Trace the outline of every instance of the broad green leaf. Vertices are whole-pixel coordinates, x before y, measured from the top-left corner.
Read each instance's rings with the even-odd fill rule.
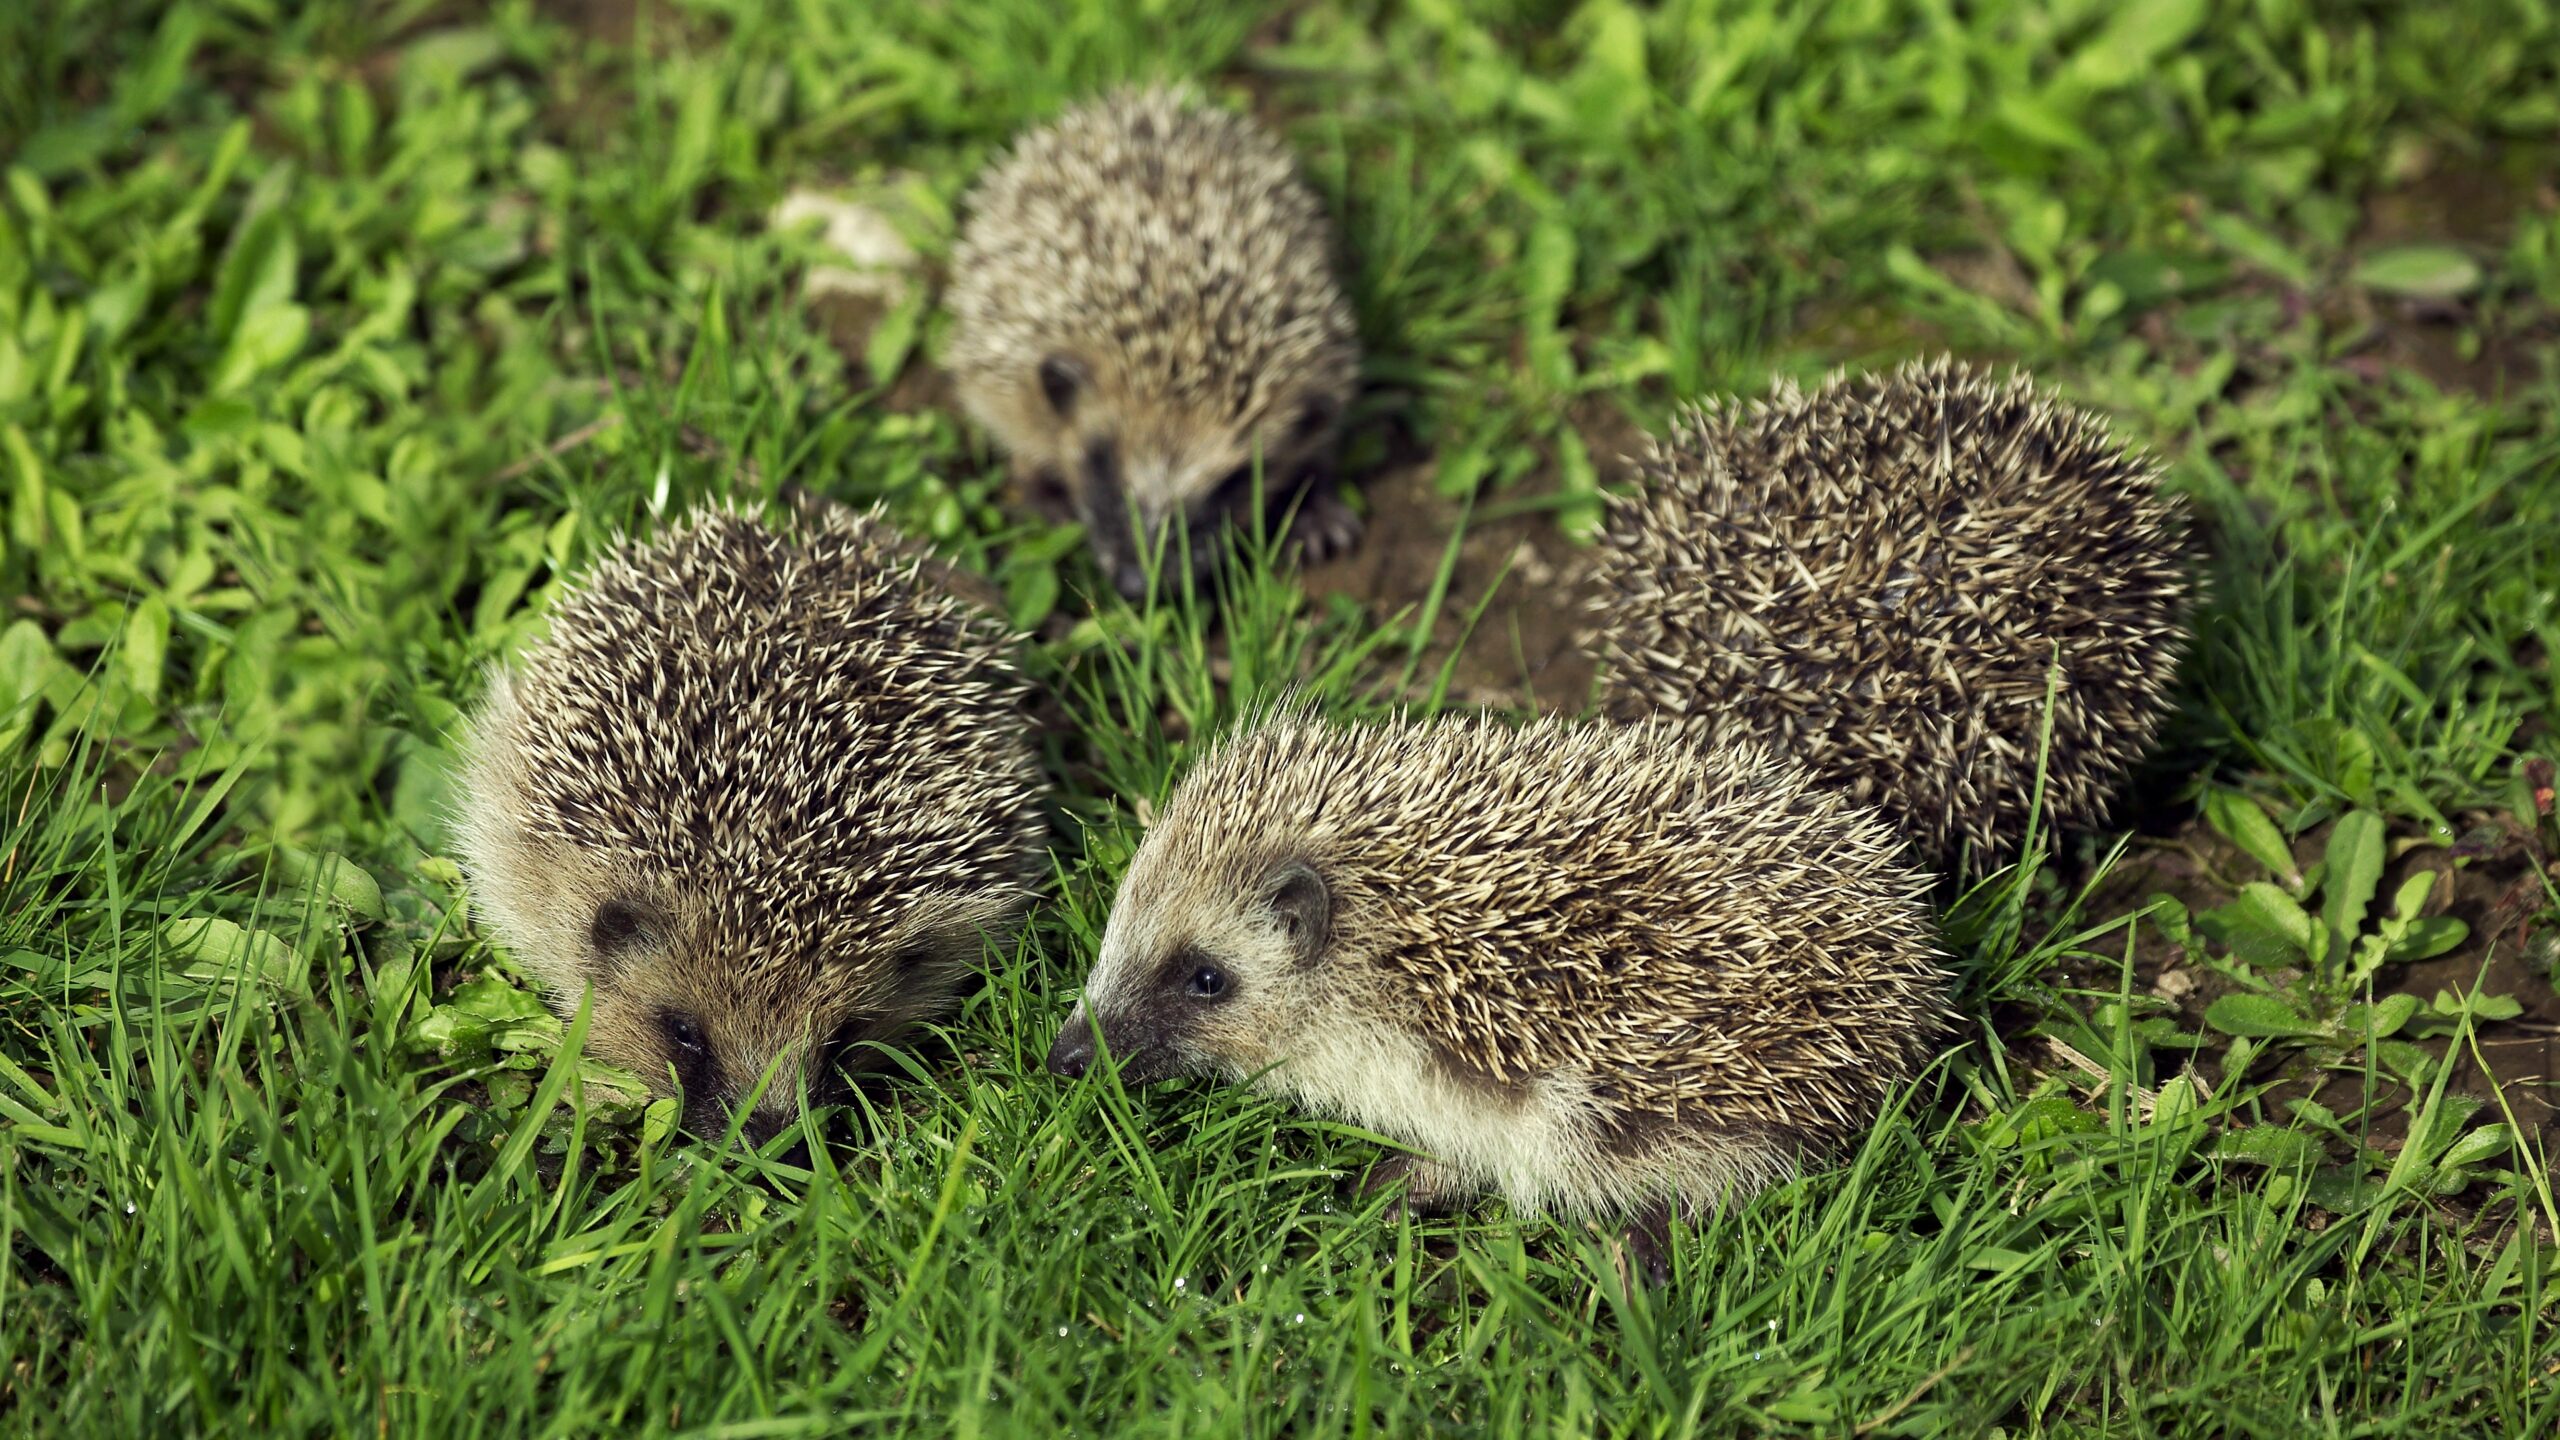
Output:
[[[2351,281],[2365,288],[2407,298],[2447,300],[2467,295],[2478,288],[2483,278],[2480,265],[2463,251],[2442,245],[2411,245],[2378,251],[2362,259],[2351,272]]]
[[[310,332],[311,312],[298,305],[284,304],[262,308],[247,315],[233,335],[232,342],[217,365],[210,382],[218,394],[240,390],[257,377],[298,355]]]
[[[2478,1020],[2499,1020],[2512,1019],[2521,1013],[2521,1004],[2511,996],[2474,993],[2460,997],[2447,990],[2438,990],[2431,1007],[2439,1016],[2458,1018],[2466,1013]]]
[[[298,249],[281,206],[270,206],[248,215],[237,227],[221,267],[209,317],[212,335],[236,347],[239,329],[251,316],[291,304],[295,294]]]
[[[217,980],[241,975],[251,980],[285,986],[297,986],[306,975],[302,957],[282,939],[264,930],[247,929],[222,917],[198,917],[171,921],[161,927],[161,937],[183,964],[181,973],[192,979]]]
[[[2359,1213],[2381,1200],[2387,1192],[2384,1183],[2355,1165],[2325,1168],[2314,1175],[2309,1190],[2312,1201],[2324,1209],[2343,1216]]]
[[[514,1023],[548,1017],[550,1013],[535,996],[495,975],[484,974],[456,988],[447,1004],[467,1014],[494,1023]]]
[[[929,292],[923,286],[917,286],[883,314],[866,339],[864,353],[865,368],[875,384],[886,387],[895,381],[913,355],[931,304]]]
[[[14,743],[22,724],[31,718],[34,704],[43,696],[55,673],[64,667],[43,629],[33,621],[21,619],[0,633],[0,750]]]
[[[1527,347],[1532,371],[1549,388],[1561,390],[1571,385],[1574,369],[1569,338],[1560,329],[1562,311],[1571,294],[1578,263],[1578,243],[1571,225],[1560,215],[1541,216],[1529,233],[1521,264],[1528,315]]]
[[[2314,923],[2298,902],[2276,885],[2266,882],[2251,882],[2243,886],[2239,895],[2231,902],[2208,914],[2227,928],[2234,925],[2253,930],[2306,957],[2311,954],[2314,942]]]
[[[2191,913],[2183,902],[2168,894],[2156,892],[2146,898],[2143,914],[2147,915],[2167,939],[2182,948],[2193,949],[2196,943]]]
[[[2222,996],[2208,1007],[2205,1018],[2207,1024],[2225,1034],[2263,1038],[2275,1038],[2319,1034],[2319,1028],[2284,1001],[2271,996],[2245,993]]]
[[[2390,1037],[2404,1027],[2422,1006],[2417,996],[2403,992],[2395,992],[2381,998],[2368,1007],[2358,1006],[2349,1011],[2346,1020],[2346,1028],[2358,1034],[2378,1039]]]
[[[2203,810],[2210,827],[2261,864],[2290,890],[2299,893],[2302,877],[2280,830],[2255,799],[2237,790],[2218,786],[2207,793]]]
[[[118,662],[127,683],[136,694],[148,699],[158,698],[166,669],[171,619],[169,609],[160,596],[150,594],[139,601],[127,612],[121,638]]]
[[[2237,216],[2218,213],[2204,216],[2199,223],[2209,238],[2243,261],[2299,289],[2310,287],[2315,277],[2311,267],[2280,240]]]
[[[1017,567],[1006,578],[1006,606],[1009,621],[1019,630],[1034,630],[1056,607],[1063,589],[1055,565],[1040,564]]]
[[[2441,1167],[2465,1167],[2479,1164],[2507,1153],[2513,1147],[2514,1137],[2511,1128],[2503,1122],[2496,1122],[2466,1132],[2452,1144],[2438,1160]]]
[[[2425,960],[2445,954],[2461,945],[2468,937],[2468,923],[2450,916],[2420,918],[2409,923],[2404,934],[2387,947],[2384,958],[2393,962]]]
[[[2323,885],[2324,920],[2337,942],[2337,953],[2343,954],[2361,929],[2381,875],[2385,858],[2383,820],[2371,811],[2356,810],[2341,816],[2333,829],[2324,854],[2326,873]]]
[[[2408,876],[2395,893],[2390,913],[2393,919],[2405,922],[2419,918],[2423,907],[2437,882],[2438,874],[2432,870],[2421,869]]]
[[[388,918],[380,883],[358,864],[335,852],[315,854],[289,846],[278,848],[278,863],[284,883],[299,891],[317,887],[326,900],[364,919],[378,922]]]
[[[448,1059],[467,1053],[484,1053],[488,1048],[491,1023],[480,1016],[470,1014],[453,1005],[432,1007],[402,1034],[400,1041],[402,1048]]]
[[[2074,55],[2066,72],[2070,80],[2093,91],[2113,90],[2147,75],[2159,58],[2183,43],[2202,23],[2208,11],[2206,0],[2124,0],[2112,7],[2108,22]]]
[[[2211,1152],[2215,1158],[2281,1169],[2307,1169],[2320,1163],[2324,1157],[2324,1148],[2315,1136],[2271,1124],[2231,1129],[2219,1137]]]

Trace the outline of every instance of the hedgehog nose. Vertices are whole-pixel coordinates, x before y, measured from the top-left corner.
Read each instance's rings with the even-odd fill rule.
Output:
[[[762,1111],[748,1113],[740,1124],[741,1139],[750,1149],[761,1151],[795,1123],[792,1117],[778,1116]]]
[[[1090,1066],[1095,1050],[1093,1031],[1083,1006],[1079,1005],[1073,1010],[1053,1043],[1046,1060],[1046,1066],[1052,1073],[1070,1079],[1081,1078]]]
[[[1111,579],[1115,589],[1123,598],[1134,602],[1144,600],[1147,590],[1147,578],[1143,568],[1137,561],[1122,561],[1113,567]]]

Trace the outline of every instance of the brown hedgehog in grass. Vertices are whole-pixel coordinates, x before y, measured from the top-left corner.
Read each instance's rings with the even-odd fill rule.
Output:
[[[1047,1060],[1052,1071],[1078,1077],[1106,1047],[1126,1081],[1197,1072],[1254,1085],[1406,1142],[1420,1153],[1389,1168],[1412,1202],[1446,1204],[1491,1189],[1525,1210],[1633,1220],[1630,1236],[1649,1246],[1673,1208],[1715,1206],[1791,1173],[1801,1153],[1832,1151],[1925,1063],[1947,1018],[1947,979],[1920,894],[1927,883],[1880,820],[1758,744],[1716,742],[1669,721],[1513,728],[1483,718],[1346,727],[1283,714],[1220,744],[1177,786],[1140,844],[1113,903],[1096,963]]]
[[[804,1089],[826,1094],[840,1064],[941,1010],[985,943],[1015,922],[1035,883],[1045,820],[1009,633],[930,578],[923,559],[875,517],[814,507],[789,531],[716,506],[696,513],[650,542],[620,542],[557,603],[547,635],[493,685],[469,726],[458,839],[480,913],[566,1017],[591,995],[590,1049],[684,1099],[687,1128],[715,1136],[763,1085],[741,1128],[759,1144],[797,1119]]]
[[[1286,149],[1247,118],[1202,103],[1185,89],[1117,91],[1022,137],[974,188],[952,268],[950,365],[963,406],[1009,451],[1018,483],[1044,508],[1080,517],[1110,583],[1134,599],[1147,584],[1142,546],[1205,573],[1258,492],[1274,519],[1295,510],[1294,537],[1314,560],[1350,547],[1360,522],[1334,491],[1333,456],[1359,363],[1353,314],[1333,272],[1330,227]]]
[[[2027,830],[2042,762],[2045,816],[2064,829],[2094,824],[2166,715],[2193,592],[2179,503],[2161,492],[2157,464],[2112,439],[2101,420],[2042,395],[2026,377],[1997,378],[1942,359],[1881,377],[1836,378],[1808,393],[1782,383],[1766,401],[1690,409],[1640,457],[1638,490],[1612,502],[1595,572],[1596,649],[1612,671],[1603,705],[1617,717],[1664,711],[1720,732],[1758,736],[1886,814],[1937,865],[1978,871],[2012,854]]]

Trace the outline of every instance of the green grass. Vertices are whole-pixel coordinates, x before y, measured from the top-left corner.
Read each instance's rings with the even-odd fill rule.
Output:
[[[2514,932],[2554,908],[2533,867],[2559,842],[2521,765],[2550,749],[2560,563],[2560,6],[2066,0],[1568,3],[812,0],[577,6],[76,2],[0,7],[0,962],[0,1420],[17,1433],[522,1433],[2532,1435],[2560,1428],[2560,1251],[2543,1093],[2480,1078],[2559,1011],[2547,956]],[[1544,510],[1580,534],[1624,436],[1688,397],[1941,350],[2026,365],[2160,453],[2195,507],[2211,590],[2174,725],[2125,805],[2133,836],[2083,836],[1954,905],[1963,1042],[1851,1158],[1684,1234],[1671,1286],[1627,1293],[1596,1235],[1484,1207],[1409,1223],[1353,1197],[1379,1142],[1227,1089],[1060,1086],[1039,1070],[1141,826],[1194,740],[1290,686],[1347,715],[1447,698],[1414,618],[1362,617],[1249,563],[1223,605],[1097,606],[1071,538],[1007,516],[986,444],[914,394],[942,325],[922,291],[847,358],[796,296],[815,245],[763,220],[798,185],[879,192],[938,258],[969,175],[1016,128],[1103,82],[1190,74],[1284,128],[1340,219],[1370,367],[1348,459],[1360,475],[1410,441],[1453,503]],[[692,1141],[576,1048],[467,919],[443,829],[454,722],[607,536],[707,494],[770,495],[785,483],[868,502],[999,581],[1073,727],[1051,739],[1057,876],[1032,935],[850,1115],[813,1174]],[[2443,975],[2386,959],[2392,898],[2415,863],[2440,863],[2470,933]],[[2325,928],[2298,954],[2271,891]],[[1477,614],[1441,568],[1435,609]]]

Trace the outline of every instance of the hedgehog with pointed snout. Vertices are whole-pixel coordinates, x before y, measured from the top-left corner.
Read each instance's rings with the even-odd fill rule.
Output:
[[[1719,734],[1752,734],[1806,764],[1859,802],[1879,806],[1930,862],[1949,870],[1988,868],[2018,849],[2042,784],[2045,818],[2063,830],[2095,823],[2167,714],[2192,591],[2177,501],[2161,491],[2157,465],[2112,439],[2102,421],[2041,394],[2025,376],[1998,379],[1942,359],[1881,377],[1835,378],[1808,394],[1782,382],[1767,401],[1690,409],[1640,457],[1636,492],[1612,500],[1591,599],[1610,715],[1672,714]]]
[[[1443,1205],[1492,1189],[1525,1210],[1626,1219],[1642,1245],[1674,1208],[1710,1207],[1751,1193],[1870,1123],[1890,1091],[1919,1071],[1948,1018],[1948,980],[1919,894],[1926,885],[1879,820],[1760,746],[1711,742],[1671,722],[1513,728],[1483,718],[1343,727],[1284,713],[1219,745],[1176,788],[1141,843],[1114,900],[1096,963],[1047,1060],[1053,1072],[1080,1077],[1106,1049],[1126,1082],[1196,1072],[1247,1082],[1405,1142],[1417,1153],[1393,1166],[1409,1202]]]
[[[1329,224],[1284,146],[1245,117],[1206,104],[1181,87],[1116,91],[1024,136],[975,186],[954,258],[948,362],[963,407],[1010,453],[1017,484],[1041,508],[1080,519],[1107,579],[1132,599],[1145,591],[1151,553],[1204,574],[1223,551],[1225,526],[1247,517],[1257,494],[1273,518],[1294,513],[1293,539],[1315,560],[1349,548],[1360,522],[1334,490],[1333,453],[1359,365],[1353,313],[1334,275]]]
[[[687,1128],[716,1138],[732,1119],[758,1144],[797,1120],[804,1096],[833,1094],[843,1066],[943,1008],[982,947],[1012,926],[1031,894],[1045,822],[1010,634],[934,578],[930,562],[873,515],[813,506],[786,529],[716,505],[694,513],[649,543],[621,541],[556,604],[547,633],[512,672],[500,670],[469,725],[457,838],[481,916],[540,983],[564,1019],[590,1003],[589,1049],[683,1100]]]

